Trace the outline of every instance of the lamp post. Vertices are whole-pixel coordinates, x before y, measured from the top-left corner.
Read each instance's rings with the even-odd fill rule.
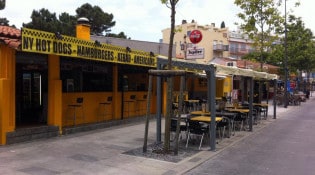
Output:
[[[284,0],[285,12],[285,20],[284,24],[285,30],[284,47],[285,47],[284,56],[284,69],[285,73],[284,84],[284,108],[287,108],[288,104],[288,89],[287,85],[288,75],[287,58],[287,21],[286,2],[288,0]]]

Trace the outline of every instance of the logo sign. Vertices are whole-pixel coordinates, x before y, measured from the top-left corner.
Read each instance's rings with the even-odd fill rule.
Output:
[[[194,31],[191,31],[189,38],[191,42],[195,44],[199,43],[202,39],[202,35],[201,31],[197,30],[192,30]]]
[[[197,59],[204,58],[204,48],[187,48],[186,59]]]

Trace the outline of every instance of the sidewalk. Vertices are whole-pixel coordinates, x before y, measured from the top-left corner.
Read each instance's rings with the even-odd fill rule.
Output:
[[[125,154],[125,152],[138,148],[142,148],[144,135],[144,122],[130,124],[126,124],[109,128],[67,135],[55,138],[4,146],[0,146],[0,174],[10,174],[25,175],[30,174],[34,175],[73,174],[95,175],[100,174],[124,174],[132,175],[147,174],[168,175],[181,174],[197,166],[212,157],[218,154],[223,150],[237,143],[254,132],[258,132],[269,124],[276,121],[273,117],[273,106],[269,106],[269,116],[267,120],[263,120],[260,124],[254,125],[253,132],[243,131],[237,131],[235,135],[230,138],[225,138],[217,144],[215,152],[209,150],[208,144],[203,144],[202,150],[197,153],[185,158],[177,163],[144,157]],[[148,144],[154,143],[156,138],[156,124],[155,120],[151,120],[149,129]],[[299,106],[289,106],[285,108],[282,106],[277,106],[277,118],[283,117]],[[309,101],[315,97],[310,97]]]

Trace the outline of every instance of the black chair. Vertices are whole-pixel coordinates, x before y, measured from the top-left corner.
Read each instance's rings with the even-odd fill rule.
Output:
[[[69,104],[68,107],[73,108],[74,113],[73,116],[73,120],[75,126],[76,124],[77,119],[76,110],[77,108],[81,108],[82,110],[82,116],[83,120],[84,118],[83,102],[83,97],[79,97],[76,99],[76,103],[74,104]]]
[[[235,131],[236,124],[237,126],[238,124],[239,130],[240,131],[244,129],[244,125],[246,121],[247,117],[243,114],[241,113],[237,113],[236,117],[234,119],[234,124],[233,128],[234,126],[233,130]]]
[[[218,131],[219,137],[222,141],[222,139],[225,135],[225,132],[227,128],[228,130],[228,137],[227,135],[228,139],[230,136],[231,128],[230,130],[231,123],[229,118],[225,117],[222,116],[222,120],[218,122],[217,123],[216,128]]]
[[[201,137],[199,146],[199,150],[201,148],[204,136],[205,135],[206,135],[208,131],[208,127],[204,127],[200,122],[191,120],[188,120],[188,131],[186,145],[186,149],[188,146],[189,140],[190,140],[192,135],[199,136]]]
[[[228,137],[232,136],[230,135],[235,135],[235,119],[238,114],[239,113],[235,113],[226,111],[220,111],[222,112],[217,112],[216,115],[222,117],[223,117],[223,121],[229,122],[228,123],[228,128],[227,126],[228,132]],[[225,124],[224,123],[226,129],[226,122]]]
[[[180,121],[179,126],[179,137],[180,141],[182,138],[182,134],[183,132],[186,133],[186,137],[187,137],[187,133],[188,129],[186,119],[184,122]],[[171,118],[171,120],[170,129],[171,133],[175,133],[176,135],[177,123],[178,119],[174,118]]]

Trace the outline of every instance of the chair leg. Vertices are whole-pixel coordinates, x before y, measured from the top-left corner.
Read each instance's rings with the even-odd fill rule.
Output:
[[[241,123],[240,130],[241,132],[244,128],[244,121],[242,120]]]
[[[201,141],[200,140],[199,150],[200,150],[202,145],[204,134],[202,134]]]
[[[188,147],[188,143],[190,138],[190,133],[188,132],[186,144],[186,149]]]
[[[223,128],[221,140],[225,135],[225,131],[226,127],[224,126]]]

